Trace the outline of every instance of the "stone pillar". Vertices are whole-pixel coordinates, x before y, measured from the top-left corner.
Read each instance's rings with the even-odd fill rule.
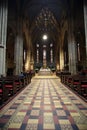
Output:
[[[73,13],[74,9],[74,1],[72,0],[70,1],[71,5],[70,3],[70,9],[68,23],[68,49],[69,63],[69,70],[71,73],[72,74],[76,74],[77,73],[77,69],[76,65],[77,61],[77,52],[75,39],[74,32],[74,14],[73,16],[74,12]]]
[[[73,29],[74,29],[73,23],[73,19],[71,19],[69,23],[69,27],[68,38],[68,49],[69,63],[69,70],[72,74],[76,74],[77,70],[76,66],[77,60],[77,52],[75,40],[75,39],[73,31],[74,33]]]
[[[23,71],[23,42],[22,29],[22,21],[18,21],[17,25],[18,24],[17,30],[18,28],[16,37],[15,42],[15,52],[14,50],[15,55],[14,53],[15,59],[14,58],[15,62],[15,74],[17,75]]]
[[[30,69],[30,50],[28,48],[27,52],[27,56],[25,66],[25,71],[29,71]]]
[[[64,68],[64,53],[62,47],[60,47],[60,70],[63,70]]]
[[[85,67],[87,67],[87,0],[84,0],[84,20],[85,32],[85,38],[86,50],[86,62]]]
[[[4,1],[2,1],[0,7],[0,75],[4,75],[5,77],[6,73],[6,45],[7,31],[7,22],[8,8],[8,1],[6,0]]]
[[[72,41],[68,43],[68,47],[69,59],[69,70],[72,74],[76,74],[77,70],[76,69],[76,64],[77,58],[76,54],[77,56],[76,50],[76,46],[75,41]]]

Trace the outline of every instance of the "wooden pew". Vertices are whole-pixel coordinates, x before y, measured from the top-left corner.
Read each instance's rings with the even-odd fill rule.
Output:
[[[22,84],[19,76],[18,75],[14,75],[16,76],[13,76],[15,85],[17,89],[17,91],[21,89],[22,88]]]
[[[22,77],[19,76],[19,75],[4,77],[0,78],[0,104],[7,100],[8,100],[10,95],[14,95],[17,91],[21,89],[27,85],[31,82],[31,74],[30,73],[26,73],[26,76]]]
[[[32,78],[31,75],[30,71],[28,74],[28,83],[30,83]]]
[[[83,75],[72,75],[71,78],[71,80],[69,79],[70,77],[68,77],[68,82],[67,84],[70,88],[71,86],[71,89],[75,91],[80,95],[86,98],[87,98],[87,76]]]
[[[72,75],[67,75],[66,84],[67,86],[71,87],[72,81]]]
[[[71,73],[67,71],[63,71],[62,73],[61,71],[61,77],[60,75],[61,81],[62,83],[67,84],[67,79],[71,74]]]
[[[72,75],[71,85],[70,86],[73,90],[78,91],[78,88],[80,84],[80,79],[79,75]]]
[[[27,73],[27,77],[28,85],[31,81],[31,73]]]
[[[28,73],[24,72],[26,73],[23,73],[24,77],[24,80],[25,86],[28,85],[29,81],[28,83]]]
[[[33,70],[30,71],[31,77],[31,78],[35,76],[35,71]]]
[[[26,72],[25,74],[24,72],[25,80],[25,84],[29,84],[31,81],[32,76],[31,72]]]
[[[61,77],[61,71],[56,70],[58,71],[56,71],[56,76]]]
[[[16,86],[15,81],[13,77],[5,77],[4,80],[5,83],[4,84],[5,88],[9,90],[9,95],[12,95],[16,93],[17,91],[17,84]]]
[[[87,74],[82,73],[80,74],[75,75],[71,75],[67,73],[67,74],[64,72],[62,72],[61,77],[61,82],[70,87],[71,89],[75,91],[80,95],[86,98],[87,98]]]
[[[21,82],[22,88],[26,86],[25,81],[25,77],[19,76],[21,77],[19,77]]]
[[[5,84],[2,77],[1,79],[0,77],[0,103],[1,105],[4,101],[8,100],[8,98],[9,90],[5,88],[4,84]]]
[[[80,94],[86,98],[87,98],[87,76],[81,76],[79,77],[80,79],[80,83],[78,91],[79,93]]]

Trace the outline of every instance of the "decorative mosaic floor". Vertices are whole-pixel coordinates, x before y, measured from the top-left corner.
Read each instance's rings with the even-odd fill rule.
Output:
[[[0,111],[0,130],[87,130],[87,103],[86,103],[69,90],[63,85],[60,83],[59,79],[55,78],[44,78],[40,79],[34,78],[31,83],[30,85],[29,85],[18,95]]]

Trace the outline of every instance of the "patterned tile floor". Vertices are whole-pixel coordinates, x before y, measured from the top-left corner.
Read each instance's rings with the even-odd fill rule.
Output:
[[[78,97],[67,88],[63,85],[62,85],[57,77],[55,78],[51,77],[45,78],[37,78],[37,77],[33,79],[30,85],[26,86],[26,88],[19,94],[9,103],[1,110],[0,111],[0,130],[87,130],[87,104]]]

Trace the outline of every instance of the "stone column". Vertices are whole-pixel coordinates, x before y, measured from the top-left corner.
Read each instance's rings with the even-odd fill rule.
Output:
[[[19,20],[17,24],[18,24],[17,30],[18,28],[16,37],[15,42],[15,52],[14,50],[15,55],[14,53],[15,59],[14,58],[15,62],[15,74],[17,75],[23,71],[23,42],[22,29],[22,21]]]
[[[76,64],[77,58],[76,54],[77,56],[76,50],[76,46],[75,41],[71,40],[72,41],[68,43],[68,47],[69,59],[69,70],[72,74],[76,74],[77,69],[76,71]]]
[[[0,8],[0,75],[4,75],[5,77],[6,73],[6,45],[7,31],[7,22],[8,8],[8,1],[6,0],[5,1],[1,1]]]
[[[76,66],[77,60],[77,52],[75,39],[74,35],[73,31],[74,33],[73,29],[74,29],[73,23],[73,19],[71,19],[69,23],[69,27],[68,38],[68,48],[69,62],[69,70],[72,74],[76,74],[77,70]]]
[[[70,8],[68,23],[68,49],[69,63],[69,70],[71,73],[72,74],[76,74],[77,72],[76,64],[77,62],[77,52],[75,39],[74,32],[74,15],[73,17],[74,11],[73,13],[74,9],[74,1],[72,0],[69,2],[71,3],[70,6],[69,10]]]
[[[27,56],[25,66],[25,71],[29,71],[30,69],[30,50],[28,48],[27,52]]]
[[[62,47],[60,47],[60,70],[63,70],[64,68],[64,52]]]
[[[84,0],[84,20],[85,32],[85,38],[86,50],[86,62],[85,66],[87,67],[87,0]]]

